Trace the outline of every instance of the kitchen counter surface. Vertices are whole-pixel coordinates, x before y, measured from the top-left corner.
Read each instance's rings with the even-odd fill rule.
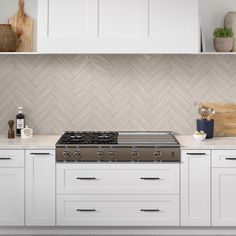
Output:
[[[0,135],[0,149],[55,149],[55,145],[58,140],[59,140],[60,136],[61,135],[36,135],[31,139],[23,139],[19,138],[13,139],[7,139],[7,137],[2,135],[1,137]],[[183,149],[236,149],[236,137],[217,137],[210,140],[203,140],[205,141],[199,143],[195,141],[195,139],[191,136],[193,135],[177,135],[176,137],[179,142],[180,142],[182,150]]]
[[[181,145],[181,149],[236,149],[236,137],[216,137],[212,139],[205,140],[199,143],[191,136],[193,135],[176,135],[177,140],[178,140]]]
[[[14,139],[9,139],[5,136],[1,135],[3,136],[0,136],[0,149],[55,149],[55,145],[58,140],[59,140],[60,136],[61,135],[34,135],[33,138],[29,139],[22,139],[18,137]]]

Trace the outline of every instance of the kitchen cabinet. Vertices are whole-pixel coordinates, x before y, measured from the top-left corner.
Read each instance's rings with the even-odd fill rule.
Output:
[[[179,226],[179,197],[174,195],[97,195],[58,195],[57,200],[57,225],[60,226]]]
[[[62,163],[64,164],[57,164],[57,194],[147,194],[172,194],[179,195],[179,164],[169,163],[171,164],[142,164],[138,165],[132,164],[86,164],[80,165],[68,164]]]
[[[0,226],[23,226],[24,224],[24,150],[1,150],[0,153]]]
[[[236,194],[236,150],[218,150],[216,151],[212,151],[212,167],[213,165],[212,174],[212,222],[213,226],[236,226],[236,203],[235,205]]]
[[[211,161],[210,150],[183,150],[181,156],[182,161],[181,166],[181,226],[210,226],[211,224]]]
[[[26,219],[26,226],[55,226],[55,150],[27,150],[25,154],[26,156]]]
[[[180,0],[176,1],[170,0],[40,0],[38,3],[38,22],[37,43],[39,52],[48,53],[195,53],[199,52],[199,36],[198,13],[198,0]]]
[[[150,164],[146,163],[102,163],[98,164],[76,163],[56,163],[57,181],[57,225],[60,226],[179,226],[179,163],[154,163]]]

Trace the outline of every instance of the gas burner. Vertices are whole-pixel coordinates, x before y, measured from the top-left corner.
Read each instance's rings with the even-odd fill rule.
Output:
[[[65,132],[59,141],[59,144],[117,144],[118,142],[118,132]]]

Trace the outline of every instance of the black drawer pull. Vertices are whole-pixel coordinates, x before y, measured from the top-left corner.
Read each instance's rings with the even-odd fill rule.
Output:
[[[11,160],[11,158],[0,158],[0,160]]]
[[[236,158],[226,158],[226,160],[236,160]]]
[[[50,153],[30,153],[30,155],[50,155]]]
[[[95,209],[78,209],[75,211],[82,212],[95,212],[97,210]]]
[[[142,209],[139,211],[146,212],[160,212],[160,210],[158,209]]]
[[[194,155],[192,156],[196,155],[194,156],[204,155],[208,155],[205,153],[187,153],[187,155]]]
[[[96,178],[94,177],[78,177],[75,179],[82,180],[96,180]]]
[[[144,180],[160,180],[160,178],[158,177],[142,177],[139,179]]]

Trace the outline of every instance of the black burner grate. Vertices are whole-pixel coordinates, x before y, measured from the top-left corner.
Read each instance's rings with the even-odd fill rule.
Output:
[[[60,144],[117,144],[118,142],[118,132],[65,132],[58,142]]]

